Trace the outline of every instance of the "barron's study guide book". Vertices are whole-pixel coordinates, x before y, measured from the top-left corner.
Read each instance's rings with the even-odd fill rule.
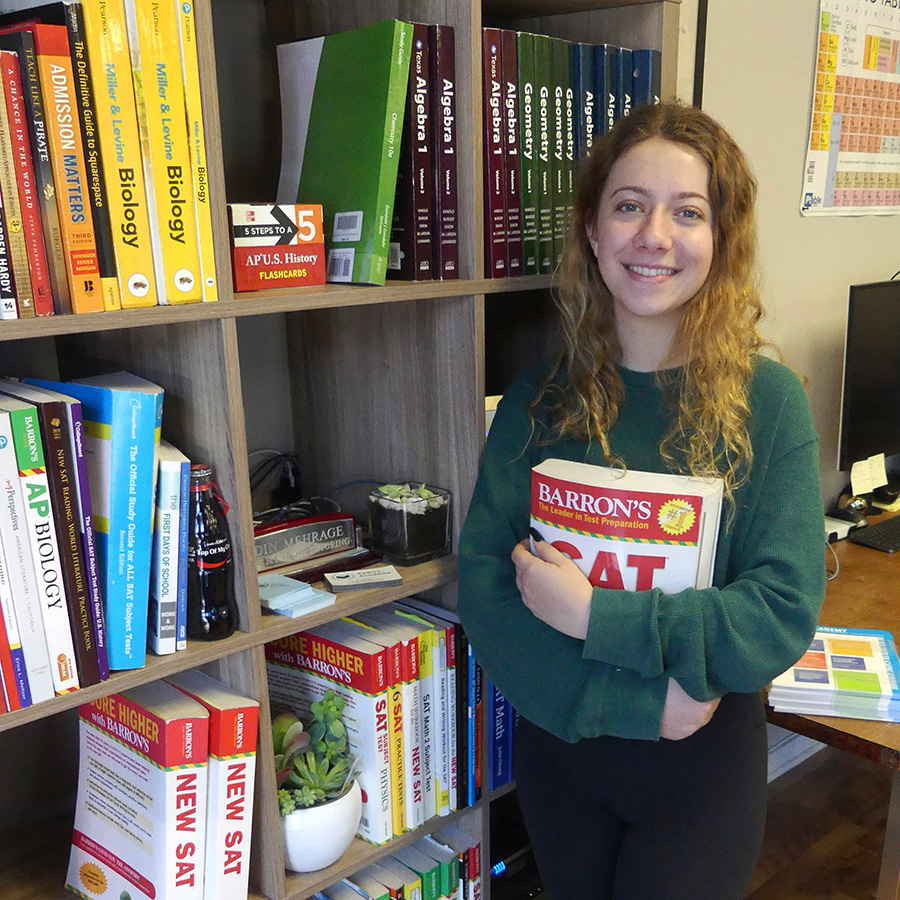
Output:
[[[394,19],[343,32],[280,45],[277,50],[282,112],[282,158],[277,203],[322,204],[328,281],[384,284],[385,280],[411,51],[412,25]]]
[[[777,711],[813,715],[832,716],[887,721],[900,721],[900,662],[893,636],[887,630],[831,627],[819,625],[808,650],[793,666],[773,680],[768,696],[768,703]]]
[[[195,669],[184,671],[169,677],[167,681],[203,705],[209,713],[208,800],[205,812],[206,822],[205,862],[203,884],[203,900],[247,900],[259,713],[259,702]]]
[[[362,790],[362,813],[358,835],[370,843],[380,846],[393,838],[394,774],[390,752],[388,674],[385,648],[339,632],[330,623],[265,644],[266,665],[269,694],[273,709],[292,711],[302,718],[309,715],[311,703],[321,699],[328,689],[344,699],[343,720],[347,730],[348,743],[360,766],[359,782]]]
[[[621,470],[561,459],[547,459],[532,469],[531,527],[539,536],[573,559],[595,587],[631,590],[660,589],[670,594],[689,587],[704,588],[711,584],[723,494],[722,478],[700,479],[682,475]]]
[[[206,825],[209,711],[201,703],[164,681],[155,681],[79,706],[79,765],[74,827],[65,886],[84,900],[108,900],[112,898],[142,900],[203,900],[203,877]]]

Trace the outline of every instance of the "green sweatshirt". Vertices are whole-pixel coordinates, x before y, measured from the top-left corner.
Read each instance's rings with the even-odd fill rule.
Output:
[[[693,698],[706,701],[729,692],[757,692],[802,656],[811,641],[824,595],[825,577],[823,508],[817,462],[818,440],[801,383],[787,368],[767,358],[757,357],[750,390],[753,467],[748,481],[736,491],[733,515],[727,501],[723,509],[712,587],[665,594],[658,589],[635,591],[594,588],[586,640],[566,636],[537,619],[521,601],[510,556],[514,545],[528,535],[531,467],[550,457],[605,464],[600,446],[570,439],[550,445],[539,440],[547,421],[538,414],[534,437],[528,411],[541,379],[538,373],[519,379],[500,401],[485,447],[484,459],[460,541],[458,613],[482,667],[519,712],[535,724],[568,741],[602,735],[657,740],[669,677],[674,677]],[[626,396],[610,435],[611,450],[632,470],[666,472],[658,447],[671,419],[652,374],[622,370]]]

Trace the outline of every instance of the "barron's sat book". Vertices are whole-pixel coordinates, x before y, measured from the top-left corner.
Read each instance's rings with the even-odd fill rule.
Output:
[[[595,587],[631,590],[659,588],[669,594],[690,587],[707,588],[711,583],[724,485],[721,479],[701,479],[688,476],[620,470],[567,460],[549,459],[532,468],[531,528],[542,538],[573,559]]]

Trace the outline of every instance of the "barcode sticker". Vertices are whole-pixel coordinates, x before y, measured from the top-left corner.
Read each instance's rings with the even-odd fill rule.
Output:
[[[388,248],[387,269],[392,270],[401,270],[401,255],[400,244],[397,242],[390,242]]]
[[[333,223],[332,242],[355,242],[361,239],[363,223],[363,211],[346,211],[335,213]]]
[[[328,254],[327,269],[326,277],[328,281],[335,282],[352,282],[353,268],[355,253],[355,248],[344,248],[342,249],[331,249]]]

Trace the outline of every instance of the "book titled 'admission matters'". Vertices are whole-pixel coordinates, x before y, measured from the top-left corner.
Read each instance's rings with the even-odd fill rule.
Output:
[[[615,469],[567,460],[549,459],[532,468],[531,526],[547,541],[574,560],[595,587],[631,590],[658,588],[670,594],[690,587],[703,588],[711,584],[723,493],[723,480]]]

